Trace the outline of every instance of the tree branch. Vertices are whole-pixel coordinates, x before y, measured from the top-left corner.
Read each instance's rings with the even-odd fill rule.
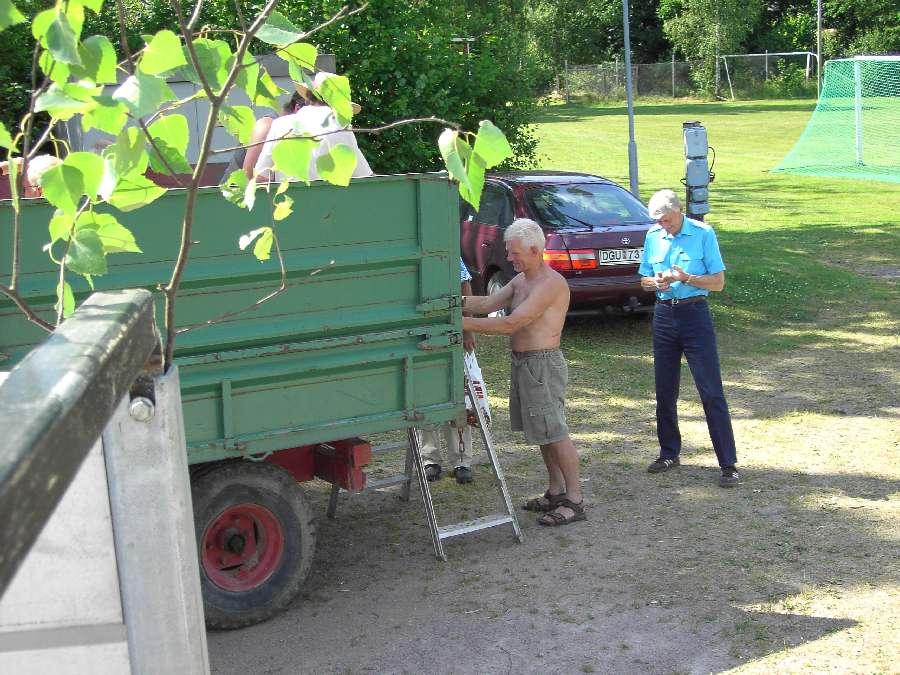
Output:
[[[28,320],[48,332],[52,332],[56,329],[52,324],[40,318],[28,304],[18,293],[15,289],[2,284],[0,284],[0,292],[12,301],[23,313]]]
[[[127,34],[125,19],[124,7],[121,0],[116,0],[117,18],[119,29],[120,43],[127,62],[126,71],[130,74],[134,74],[134,57],[128,45]]]

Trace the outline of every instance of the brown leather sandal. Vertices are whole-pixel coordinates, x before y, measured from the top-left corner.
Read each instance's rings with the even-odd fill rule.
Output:
[[[547,490],[543,495],[529,499],[522,506],[523,510],[535,512],[545,513],[553,510],[559,504],[559,500],[564,498],[562,494],[558,495],[553,495]]]
[[[586,516],[584,508],[584,500],[577,504],[566,498],[557,499],[553,510],[547,512],[538,520],[539,524],[552,527],[566,525],[574,522],[586,520]],[[569,508],[573,513],[570,517],[565,515],[554,510],[561,507]]]

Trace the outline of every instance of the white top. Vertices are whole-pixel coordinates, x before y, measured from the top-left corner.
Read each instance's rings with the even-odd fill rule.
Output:
[[[374,175],[366,159],[359,150],[355,136],[352,131],[339,125],[332,111],[328,106],[318,105],[306,105],[297,112],[277,118],[272,123],[254,169],[256,175],[273,168],[272,152],[276,141],[286,137],[315,135],[324,132],[331,132],[320,137],[321,141],[312,154],[309,167],[309,180],[320,180],[316,167],[316,159],[320,156],[328,153],[331,148],[338,145],[346,145],[356,153],[357,161],[352,177],[362,177]],[[286,177],[280,172],[274,172],[273,181],[281,181]]]

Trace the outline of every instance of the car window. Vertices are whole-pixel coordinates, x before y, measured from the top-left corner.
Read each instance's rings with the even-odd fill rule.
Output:
[[[552,229],[575,227],[610,226],[645,223],[651,220],[645,207],[627,191],[615,185],[603,184],[578,184],[574,185],[542,186],[533,188],[527,191],[526,200],[545,228]]]
[[[504,228],[510,224],[512,219],[512,210],[505,190],[498,186],[490,184],[485,184],[482,194],[479,210],[475,219],[480,223],[497,225]]]

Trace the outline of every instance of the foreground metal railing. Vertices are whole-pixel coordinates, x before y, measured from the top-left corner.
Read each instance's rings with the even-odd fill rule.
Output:
[[[119,403],[160,344],[155,325],[152,296],[147,290],[126,290],[94,294],[66,321],[12,371],[0,389],[0,428],[4,436],[0,451],[0,540],[0,597],[4,592]]]

